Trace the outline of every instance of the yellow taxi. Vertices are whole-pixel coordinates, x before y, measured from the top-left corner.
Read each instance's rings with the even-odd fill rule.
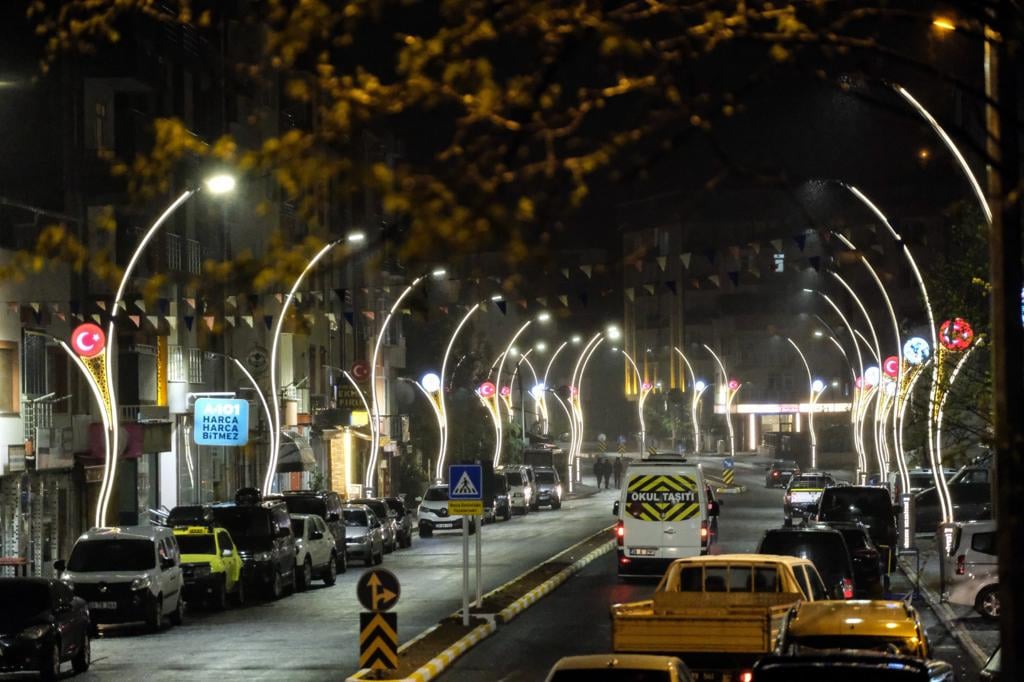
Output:
[[[211,526],[178,527],[173,530],[180,549],[185,599],[189,601],[204,601],[219,610],[226,608],[230,597],[238,606],[245,602],[244,583],[242,579],[242,559],[227,529]]]
[[[931,655],[926,633],[916,609],[902,601],[886,600],[826,601],[802,602],[793,607],[783,622],[778,638],[777,653],[785,655],[813,654],[822,650],[848,650],[871,651],[908,656],[925,660]]]

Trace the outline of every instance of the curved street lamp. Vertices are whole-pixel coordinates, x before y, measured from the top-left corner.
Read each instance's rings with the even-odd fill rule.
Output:
[[[519,336],[529,327],[533,320],[531,319],[524,322],[514,334],[505,349],[496,362],[497,366],[494,383],[496,388],[495,393],[492,399],[494,403],[494,409],[498,417],[495,428],[496,433],[495,446],[493,457],[493,466],[499,466],[502,452],[502,426],[500,416],[500,409],[497,404],[500,399],[501,385],[500,379],[506,359]]]
[[[440,378],[441,388],[438,401],[442,417],[442,431],[440,440],[439,453],[436,474],[437,480],[443,480],[443,475],[447,452],[448,438],[448,427],[446,403],[447,383],[446,384],[448,362],[456,339],[468,321],[480,308],[481,303],[475,303],[464,315],[453,332],[446,347],[442,362]]]
[[[811,453],[811,469],[817,469],[817,445],[816,434],[814,426],[814,414],[816,410],[817,397],[824,391],[824,384],[819,380],[813,380],[812,373],[804,353],[792,338],[787,337],[787,340],[798,354],[806,370],[808,382],[808,428],[810,437]]]
[[[730,380],[724,364],[717,354],[707,344],[703,344],[704,348],[712,355],[722,374],[724,383],[726,381],[726,399],[724,409],[730,441],[730,456],[735,457],[735,437],[731,415],[732,402],[742,385],[738,381]]]
[[[700,439],[699,424],[697,415],[699,400],[708,386],[702,381],[698,382],[693,367],[688,359],[685,355],[678,347],[674,347],[675,352],[680,356],[686,365],[688,374],[690,378],[693,392],[691,400],[691,418],[694,435],[694,450],[697,455],[700,451]],[[702,384],[698,389],[698,383]]]
[[[639,391],[637,405],[640,430],[640,450],[642,459],[647,451],[646,446],[646,433],[644,413],[644,406],[647,398],[653,389],[653,385],[649,382],[645,382],[641,373],[634,359],[623,349],[619,349],[633,369],[635,374]]]
[[[569,403],[575,424],[575,441],[571,444],[569,458],[570,464],[578,458],[581,452],[584,430],[584,423],[579,386],[582,374],[581,367],[584,368],[597,347],[604,339],[603,334],[599,331],[586,343],[578,358],[571,377]]]

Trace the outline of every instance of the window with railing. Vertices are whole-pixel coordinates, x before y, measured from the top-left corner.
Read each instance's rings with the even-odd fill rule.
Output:
[[[204,383],[204,354],[200,349],[171,344],[168,349],[168,363],[167,380],[171,382],[186,382],[196,384]]]
[[[170,271],[180,271],[182,268],[182,239],[178,234],[166,233],[167,266]]]
[[[187,266],[187,272],[191,274],[201,274],[201,263],[202,259],[201,252],[201,244],[197,240],[191,239],[186,239]]]
[[[188,348],[188,382],[195,384],[200,384],[204,382],[204,361],[203,352],[197,348]]]

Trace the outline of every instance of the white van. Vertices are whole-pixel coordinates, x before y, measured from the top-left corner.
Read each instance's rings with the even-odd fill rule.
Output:
[[[183,582],[179,548],[171,528],[157,526],[130,526],[92,529],[78,538],[67,561],[58,561],[53,565],[62,580],[72,585],[75,595],[87,601],[92,624],[112,624],[143,622],[152,630],[159,630],[167,616],[173,625],[182,625],[184,615]]]
[[[706,554],[710,543],[710,518],[718,515],[718,503],[707,499],[705,479],[701,465],[688,463],[679,456],[660,455],[631,463],[625,473],[620,500],[615,503],[614,513],[619,517],[616,533],[619,576],[661,576],[669,563],[676,559]]]
[[[943,598],[950,603],[972,607],[987,619],[998,619],[1000,610],[996,520],[957,523],[955,528],[951,555],[945,555],[946,591]]]
[[[499,467],[494,470],[494,474],[504,476],[507,482],[509,493],[510,505],[512,514],[528,514],[531,509],[537,509],[534,490],[531,484],[531,476],[533,472],[531,467],[516,465],[511,466]]]

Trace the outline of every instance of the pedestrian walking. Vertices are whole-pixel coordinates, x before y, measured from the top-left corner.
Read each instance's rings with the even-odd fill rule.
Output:
[[[613,466],[612,462],[609,460],[605,460],[603,467],[604,488],[609,490],[610,479],[612,474]]]
[[[601,480],[604,473],[604,461],[602,457],[598,456],[595,460],[593,466],[593,472],[595,477],[596,483],[597,488],[600,489],[601,485]]]
[[[615,461],[613,466],[614,476],[614,484],[617,489],[621,487],[623,469],[623,465],[622,456],[620,455]]]

